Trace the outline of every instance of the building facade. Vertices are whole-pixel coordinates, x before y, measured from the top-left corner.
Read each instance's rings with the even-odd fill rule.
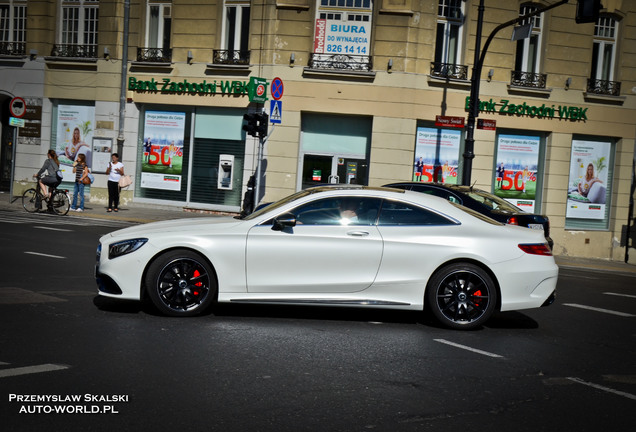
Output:
[[[262,152],[259,199],[270,202],[312,185],[326,183],[355,183],[376,186],[400,180],[462,182],[466,133],[462,126],[468,110],[480,0],[111,0],[0,0],[1,187],[17,196],[30,185],[49,148],[58,150],[67,182],[72,182],[71,163],[78,153],[86,154],[96,179],[87,192],[93,205],[106,203],[106,168],[112,152],[119,152],[134,185],[123,192],[123,201],[239,213]],[[479,112],[470,182],[509,200],[524,209],[549,215],[555,254],[623,260],[630,244],[626,229],[630,225],[636,121],[636,3],[625,0],[606,0],[597,22],[577,24],[574,0],[533,17],[496,33],[488,47],[480,77]],[[484,0],[483,41],[499,25],[557,2]],[[243,114],[264,111],[270,114],[269,138],[263,147],[243,130]],[[18,128],[11,125],[22,102],[26,105]]]

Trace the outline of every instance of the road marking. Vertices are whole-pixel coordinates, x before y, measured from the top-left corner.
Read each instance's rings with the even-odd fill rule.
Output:
[[[480,350],[463,345],[458,344],[442,339],[434,339],[435,341],[452,346],[479,354],[484,355],[491,357],[498,358],[503,358],[503,356],[496,354]]]
[[[25,367],[11,368],[13,369],[0,370],[0,378],[31,374],[48,372],[67,369],[69,368],[69,366],[53,364],[43,364],[41,365],[31,366]]]
[[[629,399],[636,400],[636,395],[614,389],[596,384],[595,383],[587,382],[579,378],[575,377],[567,377],[567,379],[573,382],[591,387],[600,390],[610,393],[625,397]]]
[[[636,298],[636,295],[621,294],[619,293],[606,292],[602,294],[608,295],[624,297],[631,298]]]
[[[599,308],[584,305],[565,303],[562,305],[594,311],[610,314],[619,316],[624,317],[635,317],[636,315],[631,314],[622,312]]]
[[[70,232],[73,230],[67,229],[59,228],[40,226],[34,226],[34,228],[41,229],[51,230],[56,231]]]
[[[40,253],[36,252],[26,251],[23,253],[27,254],[41,256],[59,259],[66,259],[66,257],[54,255]]]

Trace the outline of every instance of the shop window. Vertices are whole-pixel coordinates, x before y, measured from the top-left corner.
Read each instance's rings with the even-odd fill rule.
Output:
[[[248,46],[249,42],[250,9],[250,2],[233,0],[226,0],[223,21],[223,36],[221,50],[214,50],[214,64],[249,65],[250,59]]]
[[[598,230],[607,230],[609,226],[609,218],[611,206],[612,184],[614,161],[615,143],[609,139],[575,136],[572,141],[566,212],[565,229]]]
[[[0,55],[26,55],[26,0],[11,0],[0,5]]]
[[[460,0],[439,0],[435,54],[435,60],[431,66],[431,76],[467,80],[467,66],[461,64],[461,43],[464,17],[463,8],[464,3]]]
[[[545,88],[546,84],[546,75],[539,72],[540,70],[543,14],[529,18],[521,22],[521,26],[528,24],[531,25],[530,33],[529,37],[518,40],[517,44],[515,62],[515,69],[512,73],[511,78],[511,84],[523,87]],[[529,3],[521,5],[520,12],[521,16],[537,11],[539,7]]]
[[[97,0],[63,0],[61,8],[59,31],[58,39],[59,43],[54,45],[51,56],[62,57],[97,58],[99,1]]]
[[[445,129],[429,127],[418,127],[416,133],[415,153],[413,169],[413,175],[411,180],[421,182],[438,182],[450,184],[456,184],[460,183],[460,161],[459,157],[462,146],[462,134],[460,129]]]
[[[311,69],[324,69],[329,70],[367,72],[372,68],[372,59],[370,55],[371,27],[373,4],[371,0],[317,0],[318,4],[315,24],[314,51],[310,56],[309,65]]]
[[[616,46],[618,26],[616,20],[609,16],[600,16],[595,26],[592,63],[591,68],[591,75],[588,81],[587,91],[591,93],[620,96],[620,82],[614,81],[616,56]]]
[[[169,3],[149,3],[147,4],[146,23],[146,48],[138,48],[137,61],[150,62],[168,63],[172,61],[171,36],[171,9],[172,5]]]

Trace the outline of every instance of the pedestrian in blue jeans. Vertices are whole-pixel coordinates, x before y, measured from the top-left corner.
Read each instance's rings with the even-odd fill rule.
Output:
[[[85,198],[84,194],[85,180],[90,184],[90,180],[86,180],[90,171],[86,163],[85,155],[80,153],[73,165],[73,171],[75,174],[74,190],[71,210],[82,212],[84,209],[84,204]],[[77,206],[78,194],[80,197],[80,203],[79,207]]]

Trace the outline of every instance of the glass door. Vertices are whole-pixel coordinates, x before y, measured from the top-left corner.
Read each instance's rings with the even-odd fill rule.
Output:
[[[329,184],[367,184],[368,180],[368,165],[365,159],[350,158],[334,155],[322,155],[304,154],[303,161],[301,187],[303,189],[320,185]]]

